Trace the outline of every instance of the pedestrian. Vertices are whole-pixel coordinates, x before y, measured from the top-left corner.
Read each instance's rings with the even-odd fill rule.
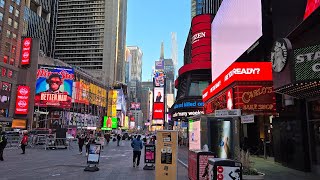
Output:
[[[80,134],[82,135],[78,136],[78,140],[79,150],[79,154],[82,154],[83,146],[85,142],[85,138],[84,134]]]
[[[140,163],[141,151],[143,147],[143,142],[140,140],[141,136],[142,135],[138,135],[137,138],[132,141],[131,146],[133,149],[133,167],[138,167]],[[137,158],[137,163],[136,161]]]
[[[110,135],[111,134],[107,133],[106,132],[105,137],[107,144],[108,145],[110,141]]]
[[[180,147],[182,144],[182,138],[179,134],[178,139],[178,143]]]
[[[22,133],[24,134],[20,144],[21,144],[22,153],[20,154],[25,154],[25,149],[27,145],[28,141],[28,137],[27,133],[29,132],[25,131]]]
[[[100,134],[98,134],[97,141],[98,144],[101,144],[101,151],[103,151],[105,142],[105,138]]]
[[[3,156],[3,152],[7,144],[7,139],[6,134],[4,131],[0,133],[0,161],[4,161]]]
[[[121,135],[119,133],[117,136],[117,146],[120,146]]]
[[[86,156],[88,156],[90,147],[90,144],[95,144],[95,139],[93,134],[91,134],[87,137],[86,150]]]

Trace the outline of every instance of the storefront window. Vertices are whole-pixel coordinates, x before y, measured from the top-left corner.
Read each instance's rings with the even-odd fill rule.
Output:
[[[202,96],[202,92],[209,84],[209,82],[205,81],[194,81],[196,82],[191,82],[189,89],[188,97],[189,96]]]

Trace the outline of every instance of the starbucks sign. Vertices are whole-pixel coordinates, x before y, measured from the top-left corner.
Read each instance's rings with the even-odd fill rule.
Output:
[[[295,75],[295,79],[296,81],[309,80],[320,79],[320,45],[316,45],[314,46],[310,46],[305,48],[295,49],[294,52],[295,63],[294,65]]]

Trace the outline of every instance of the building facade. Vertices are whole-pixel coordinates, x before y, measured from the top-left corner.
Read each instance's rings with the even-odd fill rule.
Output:
[[[143,54],[140,48],[136,46],[128,46],[128,48],[132,57],[131,65],[130,92],[130,97],[131,102],[140,102],[141,100],[141,91],[142,73],[142,58]]]
[[[202,14],[216,14],[223,0],[191,0],[191,18],[192,18],[197,15]]]
[[[127,0],[114,0],[108,1],[100,0],[87,2],[85,1],[76,1],[60,0],[57,17],[57,25],[55,47],[55,57],[71,65],[86,69],[100,79],[111,85],[116,81],[124,82],[125,58],[126,17],[127,9]]]

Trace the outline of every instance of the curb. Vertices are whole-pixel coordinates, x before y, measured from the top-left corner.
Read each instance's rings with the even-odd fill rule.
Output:
[[[178,162],[182,164],[185,168],[188,168],[188,165],[184,163],[184,162],[179,159],[178,158]]]

